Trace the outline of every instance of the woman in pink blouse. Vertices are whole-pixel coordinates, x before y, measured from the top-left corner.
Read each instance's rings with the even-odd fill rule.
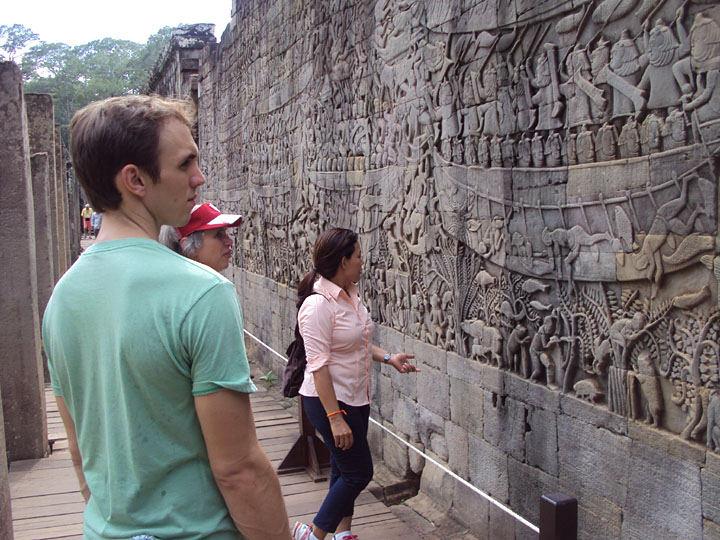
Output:
[[[370,396],[370,362],[375,361],[390,364],[401,373],[420,371],[407,360],[415,356],[404,353],[393,354],[372,344],[373,323],[360,297],[357,283],[361,276],[363,261],[357,235],[350,230],[335,228],[322,233],[315,244],[313,256],[314,268],[305,275],[298,288],[298,321],[307,356],[307,366],[300,392],[306,414],[327,445],[331,456],[331,470],[329,491],[312,525],[296,523],[293,532],[294,540],[323,540],[331,533],[333,540],[353,540],[358,538],[350,532],[355,500],[372,478],[373,468],[367,437]]]

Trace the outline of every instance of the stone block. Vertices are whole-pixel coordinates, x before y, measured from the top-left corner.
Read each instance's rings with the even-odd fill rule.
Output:
[[[394,401],[392,413],[392,421],[397,431],[406,435],[411,440],[419,440],[418,423],[418,417],[417,404],[401,394],[396,392],[394,395]]]
[[[390,419],[393,415],[393,406],[395,394],[390,378],[382,375],[380,375],[376,378],[377,384],[375,388],[375,394],[372,401],[378,406],[379,412],[383,419]]]
[[[689,464],[644,445],[631,444],[627,474],[627,497],[623,510],[622,538],[702,538],[702,492],[700,468],[694,464]],[[606,470],[605,474],[614,474],[610,471]]]
[[[476,536],[478,540],[492,540],[488,532],[489,509],[490,503],[483,497],[462,483],[456,480],[454,483],[454,492],[452,508],[452,513],[455,518],[467,527]]]
[[[557,476],[559,468],[558,461],[558,448],[557,417],[555,413],[543,409],[529,408],[526,420],[525,447],[526,462],[530,465],[536,467],[553,476]]]
[[[410,473],[408,451],[407,446],[399,441],[391,435],[383,432],[383,461],[388,468],[396,474],[403,477]],[[386,425],[390,430],[394,430],[392,425]]]
[[[598,405],[591,404],[572,395],[566,394],[559,394],[560,400],[560,406],[564,415],[576,418],[583,422],[607,429],[612,432],[617,434],[624,435],[628,433],[628,419],[615,413],[611,412],[606,408]]]
[[[508,462],[509,494],[509,506],[517,513],[525,519],[536,525],[539,520],[539,503],[541,495],[552,493],[565,493],[571,496],[575,495],[561,485],[560,480],[522,462],[509,457]]]
[[[579,498],[578,507],[578,538],[590,540],[606,540],[610,538],[621,538],[621,530],[623,518],[623,513],[622,509],[604,497],[594,493],[587,494],[575,494],[571,495]]]
[[[441,455],[443,460],[447,460],[448,457],[447,444],[445,440],[445,419],[422,406],[418,405],[418,429],[420,441],[428,449],[432,450]]]
[[[492,392],[484,392],[484,420],[483,433],[484,439],[501,450],[521,461],[525,461],[526,406],[521,403],[504,395],[499,395]]]
[[[530,381],[517,374],[509,372],[504,372],[504,392],[509,396],[532,407],[540,408],[555,412],[560,412],[560,393],[544,386]]]
[[[446,511],[450,509],[453,500],[454,486],[455,480],[441,469],[432,463],[428,461],[423,470],[420,483],[420,491],[430,496],[436,504],[440,505]]]
[[[419,452],[409,449],[408,455],[409,457],[409,465],[412,472],[416,475],[421,475],[425,465],[426,460]],[[425,446],[421,443],[415,442],[411,442],[412,447],[424,453],[425,451]]]
[[[629,457],[632,444],[627,438],[616,435],[604,429],[561,415],[557,420],[558,428],[559,476],[569,485],[578,491],[582,490],[583,494],[595,493],[605,497],[620,507],[625,506],[627,493],[627,479],[630,472]]]
[[[480,489],[503,503],[507,503],[509,494],[508,475],[508,457],[503,451],[474,435],[468,434],[469,481]]]
[[[449,376],[480,387],[486,390],[500,394],[504,392],[504,374],[503,370],[464,357],[453,353],[447,353],[447,372]]]
[[[706,457],[706,453],[704,445],[694,442],[686,440],[679,436],[652,427],[640,422],[629,420],[627,423],[628,435],[632,440],[649,447],[654,448],[670,455],[691,463],[701,466],[705,463]]]
[[[514,517],[507,513],[504,509],[492,504],[488,505],[488,537],[494,540],[516,540],[515,530],[516,524]]]
[[[702,540],[716,540],[720,538],[720,525],[714,522],[708,520],[704,520],[703,525],[703,533]]]
[[[450,415],[450,381],[448,376],[444,373],[438,370],[428,367],[424,367],[420,373],[414,374],[406,374],[405,377],[417,377],[418,381],[417,388],[418,404],[426,408],[445,419],[449,419]]]
[[[405,343],[405,352],[415,355],[415,364],[422,369],[426,366],[431,367],[443,373],[447,373],[447,352],[439,347],[434,346],[406,336]]]
[[[479,387],[451,377],[450,380],[450,420],[458,426],[478,435],[482,435],[483,429],[483,417],[484,395],[483,390]]]
[[[448,421],[446,422],[445,433],[448,452],[448,465],[451,470],[463,478],[468,478],[469,474],[468,435],[467,431],[453,423]]]
[[[706,466],[702,470],[700,478],[702,487],[702,495],[703,517],[720,525],[720,471],[710,466]]]

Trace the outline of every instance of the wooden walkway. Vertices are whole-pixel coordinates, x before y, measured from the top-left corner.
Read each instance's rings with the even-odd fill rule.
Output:
[[[66,436],[49,387],[46,391],[49,438],[53,445],[53,453],[49,458],[12,462],[9,474],[14,536],[15,540],[82,540],[82,513],[84,505],[70,460]],[[296,438],[298,433],[297,420],[269,393],[261,391],[251,396],[259,441],[276,468]],[[371,494],[365,490],[357,500],[353,531],[363,540],[386,540],[399,537],[417,537],[414,532]],[[303,473],[280,476],[283,492],[291,525],[296,521],[311,522],[327,491],[327,482],[314,483]]]

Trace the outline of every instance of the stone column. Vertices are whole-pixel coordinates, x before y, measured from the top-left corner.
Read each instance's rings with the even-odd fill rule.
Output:
[[[52,244],[50,228],[49,199],[49,185],[48,181],[50,177],[49,158],[48,153],[42,152],[31,155],[31,167],[35,220],[35,238],[38,296],[38,314],[41,321],[54,286],[54,272],[52,262]],[[42,351],[44,382],[50,381],[46,354]]]
[[[13,540],[13,533],[11,509],[11,501],[9,489],[9,483],[7,461],[7,454],[5,448],[5,442],[2,407],[0,407],[0,538]],[[0,403],[2,398],[0,392]]]
[[[47,429],[40,343],[35,245],[34,209],[29,156],[29,143],[20,69],[14,62],[0,62],[0,138],[3,142],[0,148],[0,243],[3,247],[3,255],[0,259],[0,296],[2,303],[0,314],[0,388],[2,399],[7,456],[10,461],[44,457],[47,449]]]
[[[60,277],[69,267],[70,262],[69,243],[69,212],[76,209],[68,209],[67,185],[60,126],[55,124],[55,167],[57,210],[58,252],[58,261],[59,267],[58,272]]]
[[[54,261],[53,229],[54,225],[50,200],[55,196],[54,185],[55,164],[54,117],[52,97],[48,94],[25,94],[31,157],[31,167],[35,220],[35,233],[38,292],[38,313],[41,319],[56,280]],[[49,381],[46,358],[43,353],[44,380]]]

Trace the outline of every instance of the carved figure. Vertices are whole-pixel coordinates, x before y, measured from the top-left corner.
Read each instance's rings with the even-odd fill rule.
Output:
[[[534,167],[545,167],[545,157],[543,141],[542,137],[539,132],[536,132],[531,142],[531,148],[533,160]]]
[[[598,161],[609,161],[615,159],[617,155],[617,132],[615,126],[606,121],[598,131],[597,136],[595,139],[595,156]]]
[[[479,319],[462,321],[461,326],[462,330],[474,338],[473,344],[471,350],[473,359],[486,359],[491,362],[495,362],[498,367],[504,367],[502,355],[503,341],[502,335],[498,329],[488,325],[483,321]]]
[[[537,59],[534,74],[529,62],[525,65],[530,77],[530,84],[537,89],[530,102],[538,107],[538,117],[537,130],[549,130],[562,127],[563,123],[561,112],[563,108],[560,98],[560,93],[556,55],[556,49],[554,44],[546,43],[544,52]]]
[[[527,379],[530,375],[530,367],[528,357],[527,345],[530,340],[527,329],[524,325],[519,324],[514,326],[507,340],[506,347],[506,357],[512,370],[519,373]]]
[[[559,389],[559,385],[555,383],[555,364],[554,355],[559,346],[559,338],[555,335],[556,329],[556,320],[554,315],[549,315],[544,318],[543,323],[532,339],[530,346],[530,356],[532,367],[531,380],[538,380],[542,378],[544,372],[548,387],[555,389]]]
[[[650,109],[663,109],[677,104],[680,100],[681,92],[672,71],[673,66],[677,60],[677,53],[679,44],[671,30],[662,19],[658,19],[654,27],[649,32],[647,25],[644,25],[644,34],[645,53],[648,63],[638,87],[649,94],[646,105]]]
[[[578,43],[568,56],[565,63],[567,78],[566,82],[560,85],[561,90],[567,101],[567,112],[566,127],[575,127],[590,122],[593,118],[590,103],[594,103],[597,110],[605,109],[606,101],[601,90],[592,83],[591,65],[584,48]]]
[[[565,141],[566,153],[566,159],[568,165],[575,165],[578,163],[577,144],[577,135],[568,131]]]
[[[720,451],[720,390],[714,388],[710,393],[710,397],[707,412],[707,441],[706,445],[708,449],[713,450],[717,452]]]
[[[518,166],[527,168],[531,166],[532,160],[532,141],[526,132],[518,142],[517,154],[517,158]]]
[[[577,398],[593,403],[601,401],[604,396],[604,392],[596,380],[592,378],[588,378],[576,382],[573,387]]]
[[[544,152],[546,165],[549,167],[556,167],[562,165],[562,143],[561,136],[557,131],[553,131],[549,135],[545,144]]]
[[[599,376],[604,377],[607,375],[607,368],[611,363],[613,355],[613,351],[611,341],[607,338],[603,336],[598,336],[594,342],[593,353],[592,371]]]
[[[441,299],[437,294],[433,294],[430,298],[430,303],[431,307],[430,312],[431,342],[432,345],[442,345],[448,321],[441,307]]]
[[[515,158],[515,148],[514,141],[508,136],[503,138],[501,143],[502,165],[505,168],[511,168],[514,166]]]
[[[593,234],[589,234],[579,225],[575,225],[569,229],[558,228],[551,231],[546,227],[543,229],[541,237],[547,249],[547,254],[553,268],[562,269],[557,263],[557,259],[564,255],[565,271],[568,281],[568,287],[574,287],[572,280],[573,264],[580,252],[582,247],[589,247],[603,241],[612,242],[613,238],[608,232]]]
[[[477,151],[478,157],[477,161],[478,165],[484,168],[488,168],[490,165],[490,143],[489,138],[485,135],[479,138]]]
[[[684,113],[676,106],[669,108],[669,113],[665,121],[662,133],[663,139],[663,147],[668,150],[687,145],[687,121]]]
[[[492,138],[490,142],[490,155],[491,167],[495,167],[498,168],[503,166],[502,143],[502,139],[497,135]]]
[[[631,317],[622,318],[612,324],[609,333],[609,338],[612,345],[614,358],[615,360],[614,365],[619,366],[623,369],[628,370],[630,354],[633,346],[637,340],[645,331],[648,324],[647,317],[641,312],[637,312]]]
[[[622,33],[620,39],[611,47],[610,62],[603,74],[603,78],[613,89],[613,116],[615,117],[639,112],[646,105],[641,91],[637,86],[641,77],[640,54],[634,41],[630,36],[629,30],[625,29]]]
[[[640,406],[640,393],[645,399],[645,421],[658,429],[660,421],[660,416],[664,408],[661,389],[656,370],[653,364],[651,356],[647,350],[643,350],[638,356],[636,362],[637,364],[636,371],[628,371],[627,375],[628,379],[628,386],[630,409],[633,418],[637,419],[641,417]]]
[[[583,124],[580,131],[577,136],[577,145],[578,163],[593,163],[595,160],[595,146],[593,133],[587,129],[587,125]]]
[[[640,138],[638,130],[638,126],[634,116],[630,116],[623,126],[618,139],[619,152],[621,158],[627,158],[638,157],[640,154]]]

